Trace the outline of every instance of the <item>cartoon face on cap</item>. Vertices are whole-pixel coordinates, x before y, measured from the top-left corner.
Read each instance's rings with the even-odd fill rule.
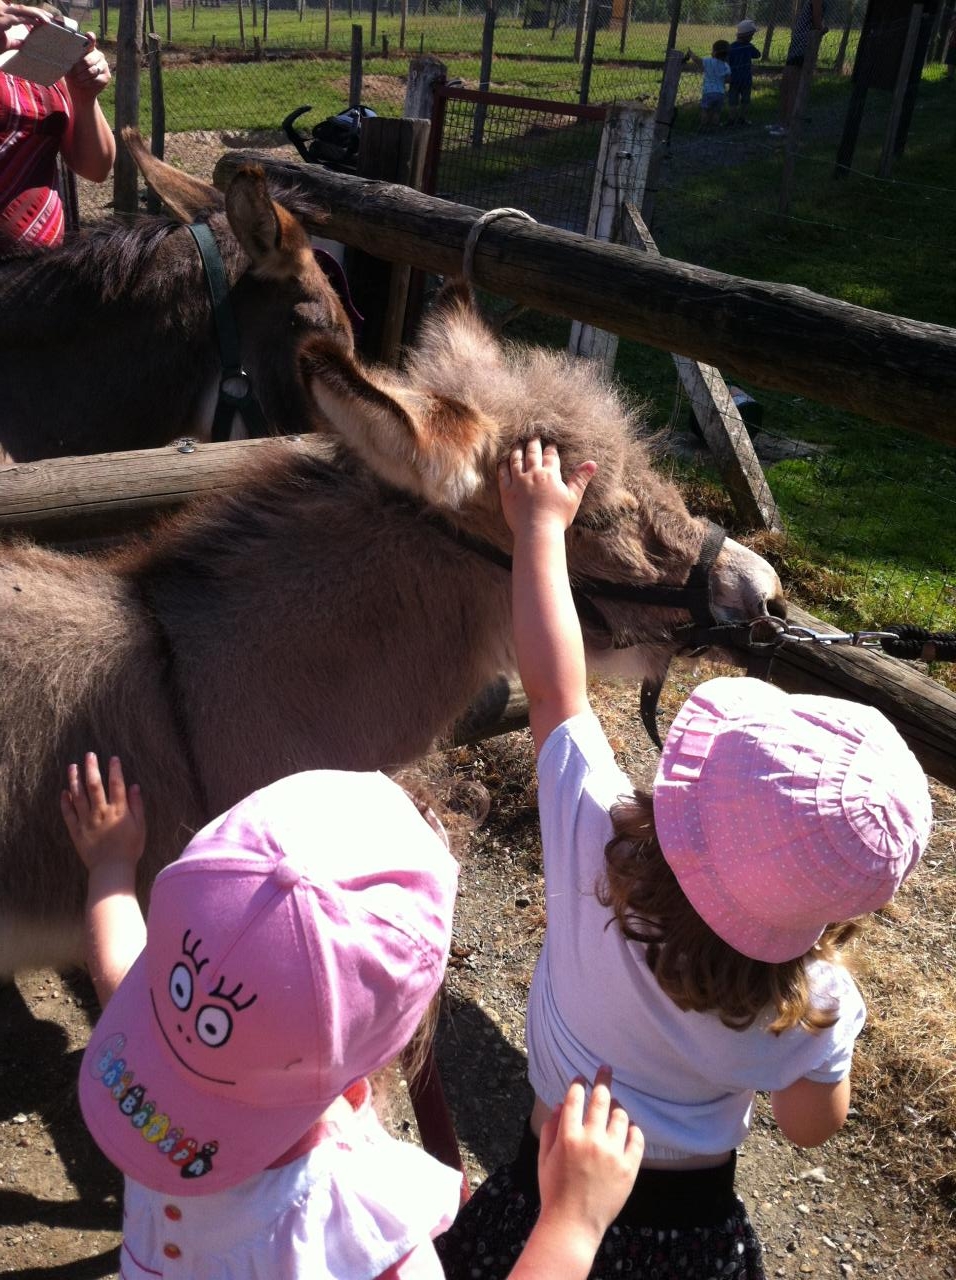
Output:
[[[230,1042],[237,1027],[242,1028],[241,1015],[257,1001],[257,993],[248,990],[240,977],[233,981],[220,971],[211,989],[205,990],[199,979],[203,970],[211,961],[203,952],[202,939],[188,927],[183,935],[180,954],[172,959],[165,991],[151,988],[153,1009],[161,1031],[171,1051],[182,1065],[198,1076],[215,1084],[234,1084],[235,1080],[223,1077],[228,1070],[224,1055],[216,1053]]]

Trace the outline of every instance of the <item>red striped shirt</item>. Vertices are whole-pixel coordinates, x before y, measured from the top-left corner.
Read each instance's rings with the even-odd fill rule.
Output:
[[[8,237],[48,246],[60,244],[64,233],[64,213],[56,183],[56,161],[71,115],[71,102],[62,82],[46,87],[0,72],[0,228]]]

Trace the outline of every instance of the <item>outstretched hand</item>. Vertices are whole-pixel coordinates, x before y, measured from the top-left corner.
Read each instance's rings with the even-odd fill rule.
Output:
[[[534,525],[556,521],[563,531],[573,522],[586,489],[598,466],[593,460],[581,463],[565,482],[562,476],[558,451],[554,444],[543,444],[536,436],[523,445],[516,445],[508,458],[500,462],[498,474],[502,509],[508,526],[516,535]]]
[[[139,786],[133,783],[127,791],[120,758],[112,756],[109,763],[108,786],[104,788],[96,755],[91,751],[85,755],[82,779],[76,762],[68,765],[67,788],[61,794],[61,812],[76,850],[90,873],[107,864],[135,867],[144,852],[146,833],[144,807]]]
[[[587,1101],[583,1081],[573,1081],[564,1100],[541,1129],[538,1173],[543,1217],[571,1226],[596,1247],[623,1207],[633,1187],[643,1155],[644,1141],[640,1128],[630,1123],[626,1111],[611,1096],[611,1069],[603,1067],[598,1071],[590,1097]]]

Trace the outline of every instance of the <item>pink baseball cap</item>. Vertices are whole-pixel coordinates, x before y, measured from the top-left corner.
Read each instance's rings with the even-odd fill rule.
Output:
[[[102,1151],[128,1176],[160,1193],[199,1196],[230,1188],[263,1170],[290,1148],[349,1085],[394,1059],[407,1044],[442,980],[449,947],[458,868],[445,843],[398,785],[380,773],[312,771],[285,778],[251,795],[196,834],[178,861],[163,869],[152,888],[145,948],[107,1005],[83,1057],[79,1095],[84,1118]]]
[[[885,905],[919,860],[930,834],[932,816],[928,785],[919,763],[888,719],[872,707],[826,696],[791,695],[751,677],[722,677],[703,683],[683,704],[668,733],[653,788],[655,824],[661,848],[684,893],[703,920],[731,947],[750,958],[773,963],[807,954],[828,924],[857,917]]]

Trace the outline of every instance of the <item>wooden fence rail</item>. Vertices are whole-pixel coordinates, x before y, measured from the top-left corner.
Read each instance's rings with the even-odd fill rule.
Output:
[[[727,369],[759,386],[791,392],[949,443],[956,443],[956,329],[914,321],[832,300],[800,287],[754,281],[596,241],[577,234],[516,219],[499,219],[484,227],[474,254],[474,282],[500,295],[550,313],[576,319],[648,345]],[[243,163],[259,163],[279,189],[300,191],[296,206],[309,222],[309,206],[315,210],[314,232],[386,259],[440,274],[460,274],[466,239],[480,211],[400,187],[372,182],[322,168],[280,161],[254,152],[231,152],[219,160],[214,179],[223,187]]]
[[[0,470],[0,531],[23,532],[40,541],[63,545],[88,544],[93,537],[144,529],[151,518],[176,509],[192,498],[220,489],[233,488],[256,471],[257,457],[278,449],[310,448],[307,436],[198,445],[193,452],[181,453],[174,447],[18,464]],[[907,664],[869,651],[790,643],[779,649],[768,678],[786,689],[854,698],[878,707],[893,720],[929,773],[947,785],[956,787],[956,696]],[[456,732],[458,741],[470,741],[525,724],[526,709],[520,687],[502,680],[482,697]],[[817,630],[833,629],[809,615],[792,607],[793,620]]]

